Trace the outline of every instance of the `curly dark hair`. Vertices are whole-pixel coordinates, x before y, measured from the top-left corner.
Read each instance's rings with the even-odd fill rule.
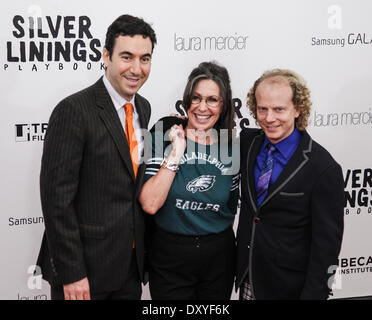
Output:
[[[302,131],[305,130],[308,125],[308,119],[310,115],[310,111],[312,103],[310,97],[310,91],[307,86],[305,82],[299,75],[292,71],[287,69],[275,69],[264,72],[260,78],[256,80],[253,86],[250,90],[247,96],[247,104],[253,117],[257,120],[257,105],[256,96],[255,96],[258,85],[265,80],[275,83],[287,83],[292,89],[293,94],[292,101],[296,109],[300,113],[295,122],[297,128]]]
[[[131,36],[137,35],[141,35],[145,38],[149,37],[151,41],[152,45],[152,51],[157,42],[155,33],[151,26],[146,22],[143,19],[129,15],[121,15],[109,26],[106,34],[105,47],[108,51],[111,59],[116,38],[121,35],[124,36],[128,35]]]

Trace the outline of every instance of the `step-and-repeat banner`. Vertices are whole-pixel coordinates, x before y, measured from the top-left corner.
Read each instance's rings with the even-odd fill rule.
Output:
[[[106,30],[113,20],[122,14],[127,13],[141,17],[152,24],[158,36],[158,44],[155,48],[150,77],[140,92],[152,102],[151,125],[162,116],[172,113],[184,113],[180,103],[188,73],[202,61],[215,60],[227,67],[230,73],[238,127],[256,126],[246,107],[246,95],[253,83],[265,70],[277,67],[293,69],[305,78],[312,93],[313,106],[308,130],[315,140],[327,148],[343,168],[345,187],[345,229],[339,265],[334,276],[334,298],[354,297],[372,295],[372,168],[371,128],[372,124],[372,2],[363,0],[280,0],[246,1],[242,0],[220,1],[213,0],[109,1],[104,2],[43,0],[33,1],[0,1],[0,86],[1,90],[0,137],[0,209],[0,299],[12,299],[33,300],[50,298],[49,284],[32,275],[44,228],[39,195],[39,175],[43,141],[51,111],[61,99],[95,82],[104,72],[102,54]],[[144,287],[143,299],[149,299],[148,288]],[[234,292],[232,299],[238,298]]]

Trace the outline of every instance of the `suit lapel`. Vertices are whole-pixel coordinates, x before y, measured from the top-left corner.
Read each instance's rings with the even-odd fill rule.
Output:
[[[145,116],[144,107],[141,102],[137,95],[136,94],[135,99],[136,110],[139,116],[139,119],[141,128],[147,128]]]
[[[128,169],[129,173],[133,180],[135,180],[132,162],[131,160],[129,147],[123,128],[117,113],[110,96],[101,77],[96,84],[95,92],[96,96],[96,100],[97,104],[100,109],[99,115],[104,123],[106,127],[114,141],[120,155]]]
[[[257,156],[264,141],[265,136],[263,132],[260,132],[262,133],[254,137],[252,142],[250,145],[247,156],[247,167],[248,187],[248,191],[252,207],[253,207],[256,212],[257,210],[257,199],[255,183],[254,172],[254,168]]]
[[[311,152],[312,146],[312,139],[305,130],[304,132],[301,141],[298,147],[277,179],[273,184],[269,187],[267,196],[262,203],[261,206],[265,205],[269,200],[283,188],[284,188],[286,184],[293,179],[300,170],[306,163],[309,159],[308,153]]]
[[[148,122],[145,115],[145,107],[141,102],[141,101],[136,94],[135,99],[136,110],[139,116],[140,125],[142,129],[143,136],[142,137],[138,137],[138,139],[143,139],[144,154],[146,154],[146,150],[148,149],[147,142],[148,144],[148,140],[146,137],[144,130],[148,129],[147,128],[147,122]],[[144,177],[145,167],[144,159],[141,154],[140,162],[138,168],[137,175],[137,179],[138,181],[142,181],[143,175]],[[140,182],[137,186],[137,193],[138,195],[140,190],[141,186]]]

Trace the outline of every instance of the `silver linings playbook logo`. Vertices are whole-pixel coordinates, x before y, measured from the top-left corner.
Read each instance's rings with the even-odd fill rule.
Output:
[[[102,71],[104,68],[102,61],[100,64],[102,47],[101,41],[93,36],[91,28],[92,24],[90,17],[86,16],[63,16],[59,15],[53,16],[49,15],[45,16],[37,12],[32,16],[14,15],[11,22],[12,25],[11,38],[6,41],[6,62],[3,66],[4,71],[16,68],[20,71],[27,70],[35,71],[44,70],[62,70],[68,67],[74,70],[80,69],[85,70],[90,70],[96,63]]]
[[[352,215],[359,216],[361,215],[366,216],[364,215],[372,216],[372,168],[354,168],[352,169],[347,169],[344,175],[345,201],[344,205],[345,209],[345,216]]]

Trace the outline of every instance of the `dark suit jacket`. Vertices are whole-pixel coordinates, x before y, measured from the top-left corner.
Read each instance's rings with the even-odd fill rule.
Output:
[[[42,269],[43,277],[53,285],[58,285],[72,283],[87,276],[92,291],[98,292],[115,290],[121,287],[128,270],[133,247],[133,240],[135,240],[136,254],[140,275],[143,280],[144,248],[144,214],[137,200],[144,174],[144,164],[140,165],[135,179],[127,141],[116,110],[101,78],[93,85],[66,98],[58,104],[51,115],[44,143],[40,179],[41,201],[45,224],[45,231],[37,263]],[[147,128],[151,111],[149,101],[137,94],[134,99],[142,128]]]
[[[344,195],[342,170],[340,166],[323,147],[311,139],[307,132],[303,132],[300,144],[276,181],[269,188],[267,196],[259,207],[257,207],[254,174],[255,161],[264,140],[264,132],[258,129],[248,129],[241,132],[241,173],[242,201],[237,235],[238,255],[236,286],[237,288],[248,274],[253,287],[253,292],[256,299],[325,299],[329,296],[328,279],[332,276],[328,272],[329,266],[336,265],[341,245],[343,232],[343,215]]]

